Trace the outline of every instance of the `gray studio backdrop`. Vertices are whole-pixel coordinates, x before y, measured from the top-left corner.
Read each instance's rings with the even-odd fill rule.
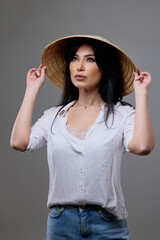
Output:
[[[159,172],[160,168],[160,98],[159,94],[160,88],[159,72],[160,66],[160,2],[156,0],[149,1],[145,0],[134,1],[124,0],[67,0],[69,1],[61,0],[27,0],[17,1],[6,0],[0,2],[0,28],[0,50],[1,63],[0,68],[1,83],[0,91],[1,114],[0,149],[1,153],[0,180],[0,239],[5,240],[44,240],[45,236],[47,216],[48,212],[46,206],[48,190],[48,169],[45,147],[32,154],[19,153],[11,149],[9,144],[11,131],[13,124],[22,101],[25,90],[26,74],[29,68],[38,66],[41,59],[41,53],[45,45],[60,37],[73,34],[93,34],[103,36],[123,49],[133,60],[138,67],[143,71],[147,71],[151,73],[153,78],[153,84],[150,90],[149,97],[149,104],[152,120],[156,135],[156,146],[154,150],[150,155],[143,157],[133,155],[129,153],[125,153],[122,163],[122,183],[126,204],[129,214],[128,221],[130,228],[132,240],[143,240],[160,239],[160,229],[159,225],[160,213],[159,205],[160,201],[160,176]],[[47,77],[46,81],[38,96],[35,108],[33,122],[35,122],[45,109],[58,104],[61,94],[61,90],[56,87]],[[134,105],[134,93],[128,96],[124,99]]]

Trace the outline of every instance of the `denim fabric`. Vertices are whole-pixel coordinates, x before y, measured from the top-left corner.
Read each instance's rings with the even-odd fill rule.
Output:
[[[129,240],[129,231],[126,219],[117,220],[116,216],[102,208],[96,205],[88,205],[84,210],[81,206],[71,205],[57,205],[49,209],[49,213],[48,217],[47,226],[46,240],[104,240],[111,239],[118,240],[122,239],[125,240]]]

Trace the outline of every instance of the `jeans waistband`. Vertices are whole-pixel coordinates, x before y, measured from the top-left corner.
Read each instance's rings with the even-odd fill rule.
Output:
[[[51,206],[51,208],[54,207],[58,207],[69,208],[70,209],[79,211],[79,209],[98,209],[102,208],[98,205],[94,204],[88,204],[84,205],[55,205]]]

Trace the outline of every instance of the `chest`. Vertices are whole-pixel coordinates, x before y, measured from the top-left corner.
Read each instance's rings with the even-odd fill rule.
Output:
[[[73,128],[75,128],[79,131],[82,132],[86,132],[95,122],[97,118],[100,113],[101,109],[99,108],[92,107],[90,108],[76,108],[78,109],[70,108],[67,112],[67,120],[66,124]]]
[[[66,119],[62,118],[60,122],[59,121],[55,121],[52,131],[48,136],[48,142],[47,146],[49,159],[52,161],[52,159],[57,159],[59,165],[60,159],[67,161],[66,158],[70,161],[81,161],[82,155],[85,155],[90,162],[91,158],[93,163],[93,156],[96,162],[98,158],[104,159],[108,159],[106,164],[108,164],[108,160],[112,159],[114,155],[118,152],[117,154],[122,153],[123,149],[122,132],[119,124],[113,128],[107,128],[104,121],[99,121],[95,123],[87,133],[84,139],[80,139],[74,136],[68,132],[65,126]],[[86,157],[85,160],[86,162]]]

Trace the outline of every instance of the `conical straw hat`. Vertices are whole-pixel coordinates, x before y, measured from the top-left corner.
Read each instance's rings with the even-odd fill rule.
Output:
[[[103,38],[98,36],[88,35],[71,35],[73,36],[69,36],[58,39],[54,41],[45,47],[42,53],[42,65],[47,67],[46,68],[46,73],[50,80],[54,83],[60,88],[62,89],[64,88],[64,84],[66,64],[64,57],[65,52],[68,45],[73,38],[89,38],[101,41],[114,47],[118,50],[119,54],[119,57],[122,71],[123,81],[123,89],[122,96],[127,95],[131,93],[134,89],[133,86],[134,76],[133,72],[137,72],[137,69],[133,62],[125,52],[123,51],[118,47],[109,41]]]

